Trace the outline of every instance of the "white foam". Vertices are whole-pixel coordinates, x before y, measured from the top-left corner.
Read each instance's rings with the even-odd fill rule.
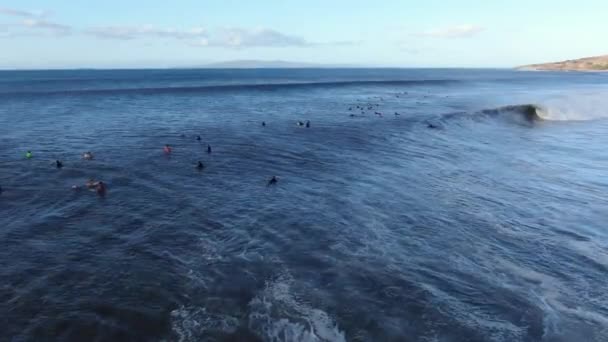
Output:
[[[282,276],[276,280],[268,283],[263,291],[250,302],[249,328],[266,341],[305,342],[335,342],[346,341],[344,333],[339,330],[336,323],[331,319],[327,313],[319,309],[313,308],[297,300],[291,291],[292,278],[288,276]]]
[[[608,118],[608,91],[591,92],[563,95],[553,97],[539,102],[539,109],[537,113],[542,119],[556,121],[580,121],[595,120],[603,118]]]
[[[211,331],[219,331],[229,333],[235,332],[239,324],[239,320],[231,316],[208,313],[205,308],[189,307],[183,306],[171,312],[172,331],[176,334],[180,342],[200,341],[202,336]]]

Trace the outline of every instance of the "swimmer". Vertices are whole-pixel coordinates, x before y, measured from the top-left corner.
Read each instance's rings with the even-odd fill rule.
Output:
[[[57,160],[56,159],[55,165],[56,163],[56,168],[59,169],[61,169],[63,167],[63,163],[61,161]]]
[[[431,129],[435,129],[439,127],[431,123],[428,123],[427,126],[427,128]]]
[[[2,194],[3,190],[1,186],[0,187],[0,194]]]
[[[200,161],[198,161],[197,166],[196,165],[197,170],[202,171],[204,168],[204,166],[202,162]]]
[[[276,185],[278,182],[278,180],[276,176],[273,176],[268,182],[267,186]]]
[[[106,192],[106,188],[105,184],[101,181],[99,181],[96,186],[95,189],[96,193],[100,196],[105,196]]]
[[[88,160],[93,160],[94,158],[93,154],[90,152],[85,152],[83,155],[83,159]]]
[[[306,128],[310,128],[310,121],[306,121]]]
[[[163,149],[164,153],[167,154],[171,154],[172,152],[172,147],[171,149],[170,145],[165,145]]]
[[[75,191],[76,191],[80,190],[80,186],[76,185],[74,185],[70,188]]]
[[[397,112],[394,113],[395,116],[399,116],[401,114]]]
[[[263,127],[267,126],[266,125],[265,121],[263,121],[262,124]]]
[[[197,141],[201,141],[201,136],[199,135],[197,135],[196,139]]]
[[[207,148],[207,153],[210,154],[212,153],[212,149],[210,145],[208,145]]]
[[[297,124],[299,126],[304,126],[304,123],[302,121],[298,121]]]
[[[31,151],[27,151],[25,155],[26,159],[30,159],[34,156],[33,155]]]

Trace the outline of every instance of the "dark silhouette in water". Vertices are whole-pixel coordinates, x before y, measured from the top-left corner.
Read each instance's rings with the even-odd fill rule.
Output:
[[[298,121],[297,124],[299,126],[304,126],[304,123],[302,121]]]
[[[210,154],[212,153],[212,149],[210,145],[208,145],[207,148],[207,153]]]
[[[196,139],[197,141],[201,141],[201,136],[199,135],[197,135]]]
[[[56,159],[55,165],[56,163],[56,168],[59,169],[63,168],[63,163],[61,161],[57,160]]]
[[[431,123],[428,123],[427,126],[427,128],[431,129],[435,129],[439,128],[438,126]]]
[[[262,123],[263,128],[264,127],[266,126],[266,122],[264,120]]]
[[[395,116],[399,116],[401,114],[397,112],[394,113]]]
[[[1,185],[0,188],[0,194],[2,194],[3,190]]]
[[[102,196],[102,197],[106,195],[106,188],[105,184],[101,181],[99,181],[96,186],[95,189],[96,193],[100,196]]]
[[[200,161],[198,161],[196,168],[200,171],[202,171],[204,168],[204,166],[202,162]]]
[[[306,121],[306,128],[310,128],[310,121]]]
[[[278,180],[276,176],[274,176],[268,181],[267,186],[269,186],[276,185],[278,182]]]

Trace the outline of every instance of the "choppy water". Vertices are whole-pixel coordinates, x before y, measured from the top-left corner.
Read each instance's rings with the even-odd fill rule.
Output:
[[[62,340],[71,341],[608,341],[608,198],[608,74],[572,74],[477,70],[165,70],[161,71],[56,71],[0,72],[0,300],[0,339],[18,341]],[[108,195],[103,199],[90,192],[69,189],[93,176],[108,183]],[[97,159],[87,162],[79,158],[84,151],[92,151]],[[175,146],[170,159],[162,154],[163,144]],[[280,177],[277,187],[265,186],[272,174]],[[199,159],[207,166],[202,173],[193,168]],[[59,171],[51,164],[59,158],[66,166]],[[295,125],[297,120],[312,122],[309,129]],[[28,149],[35,155],[30,161],[23,157]],[[504,107],[530,104],[538,107]]]

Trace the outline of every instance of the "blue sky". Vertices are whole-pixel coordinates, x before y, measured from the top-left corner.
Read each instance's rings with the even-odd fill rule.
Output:
[[[432,67],[509,67],[523,64],[608,54],[608,1],[604,0],[451,1],[367,0],[182,0],[167,1],[153,0],[56,1],[4,0],[0,4],[0,68],[138,67],[165,67],[202,65],[211,62],[234,60],[283,60],[304,62],[369,66]]]

